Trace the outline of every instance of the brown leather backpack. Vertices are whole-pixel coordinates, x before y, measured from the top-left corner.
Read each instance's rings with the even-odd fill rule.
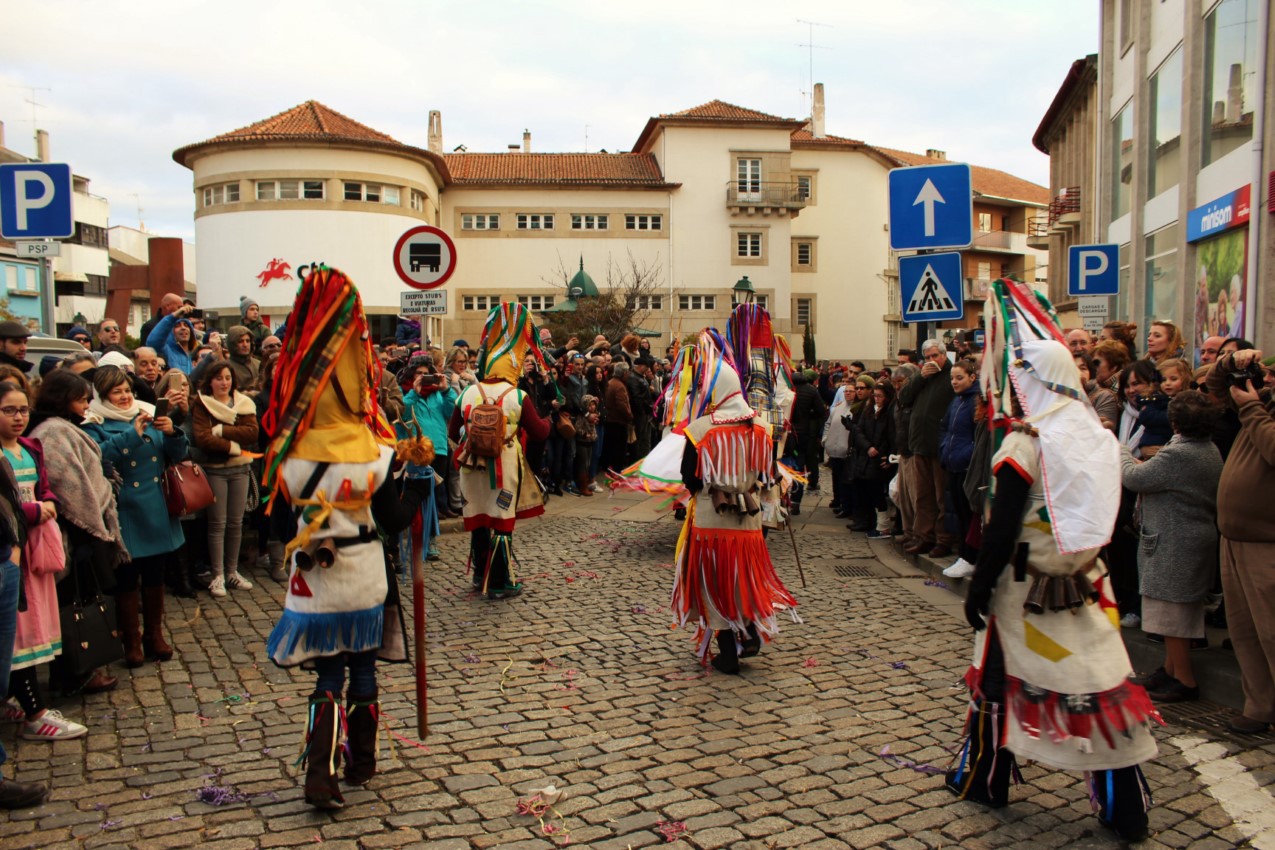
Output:
[[[471,410],[466,430],[469,453],[477,457],[490,458],[499,457],[506,439],[505,435],[507,419],[503,406],[503,399],[514,387],[507,388],[496,400],[492,401],[487,398],[480,383],[478,387],[482,402]]]

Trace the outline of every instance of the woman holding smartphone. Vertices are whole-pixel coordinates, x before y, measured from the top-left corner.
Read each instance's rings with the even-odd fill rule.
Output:
[[[155,416],[155,408],[134,398],[128,374],[114,365],[97,367],[93,381],[97,397],[90,404],[83,427],[101,447],[103,458],[111,463],[123,480],[118,495],[118,511],[124,542],[132,560],[119,565],[116,572],[116,594],[118,618],[125,649],[125,664],[130,667],[142,666],[147,656],[157,661],[171,660],[174,651],[163,638],[165,564],[184,541],[180,521],[169,515],[160,482],[165,465],[181,461],[187,454],[187,441],[168,416]],[[146,627],[144,635],[139,632],[139,611]]]
[[[251,457],[243,452],[255,446],[259,433],[254,399],[237,391],[236,373],[227,361],[206,368],[200,383],[199,392],[192,405],[192,421],[195,444],[205,455],[203,464],[216,500],[208,509],[208,547],[213,575],[209,587],[210,595],[219,598],[225,597],[228,589],[250,589],[253,584],[237,572],[244,516],[248,494]]]

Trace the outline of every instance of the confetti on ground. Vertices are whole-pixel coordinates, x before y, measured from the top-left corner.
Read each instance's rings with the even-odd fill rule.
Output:
[[[570,832],[565,823],[565,818],[556,808],[554,804],[562,797],[562,792],[550,785],[536,791],[530,796],[517,802],[516,808],[517,814],[536,818],[539,823],[542,834],[560,842],[560,846],[565,846],[571,843]]]
[[[934,766],[930,764],[921,764],[890,752],[890,746],[886,745],[879,753],[878,756],[887,762],[895,765],[913,770],[920,773],[936,775],[946,773],[943,769]]]
[[[947,583],[940,580],[930,579],[926,579],[924,583],[927,586],[936,587],[949,590],[951,589]]]
[[[671,843],[678,840],[681,836],[687,833],[688,829],[685,823],[681,821],[658,821],[656,827],[657,831],[663,835],[667,843]]]
[[[478,655],[471,653],[467,653],[461,659],[467,663],[474,664],[481,663],[481,659]]]
[[[805,668],[810,668],[817,667],[819,663],[817,659],[813,657],[810,657],[803,662],[802,666]]]
[[[507,676],[509,671],[513,665],[513,661],[510,657],[506,666],[502,670],[499,688],[501,693],[505,693],[505,685]]]
[[[636,604],[631,607],[632,613],[639,614],[644,614],[649,613],[647,607],[642,604]]]
[[[907,669],[907,664],[902,661],[894,661],[896,662],[891,662],[890,666],[894,669]]]

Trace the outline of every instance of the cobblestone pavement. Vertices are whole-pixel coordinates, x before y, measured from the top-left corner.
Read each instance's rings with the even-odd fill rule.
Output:
[[[951,799],[938,777],[915,768],[946,765],[960,732],[966,700],[959,685],[971,643],[955,597],[882,548],[876,552],[809,500],[797,535],[808,586],[802,588],[787,535],[771,536],[771,550],[781,574],[800,599],[803,624],[789,624],[740,677],[704,674],[693,659],[688,632],[671,632],[667,604],[677,526],[647,498],[554,499],[550,516],[521,525],[514,541],[528,592],[514,601],[490,603],[467,594],[464,535],[446,535],[429,578],[430,735],[416,743],[410,667],[382,667],[383,698],[395,732],[407,740],[382,748],[382,773],[334,816],[313,812],[303,803],[295,770],[310,675],[276,669],[265,660],[263,646],[281,602],[283,588],[267,579],[224,600],[175,601],[167,615],[179,659],[121,674],[119,690],[65,703],[65,712],[91,727],[88,738],[51,745],[16,740],[16,726],[0,730],[20,778],[51,782],[53,798],[39,810],[0,815],[1,848],[397,848],[545,848],[555,846],[534,818],[517,815],[516,801],[550,782],[567,792],[550,823],[568,829],[573,846],[623,849],[669,844],[677,848],[860,848],[1116,847],[1091,812],[1082,778],[1027,765],[1010,807],[997,813]],[[1275,744],[1240,744],[1183,726],[1160,729],[1161,757],[1146,770],[1155,798],[1151,848],[1270,846]],[[197,801],[198,790],[213,784],[242,797],[221,807]]]

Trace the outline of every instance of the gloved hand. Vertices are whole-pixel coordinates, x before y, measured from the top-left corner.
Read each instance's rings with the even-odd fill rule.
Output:
[[[840,420],[843,426],[848,430],[853,430],[853,418],[849,414],[840,416]]]
[[[980,631],[986,628],[985,616],[988,615],[993,587],[989,585],[973,581],[968,589],[964,607],[965,619],[975,631]]]

